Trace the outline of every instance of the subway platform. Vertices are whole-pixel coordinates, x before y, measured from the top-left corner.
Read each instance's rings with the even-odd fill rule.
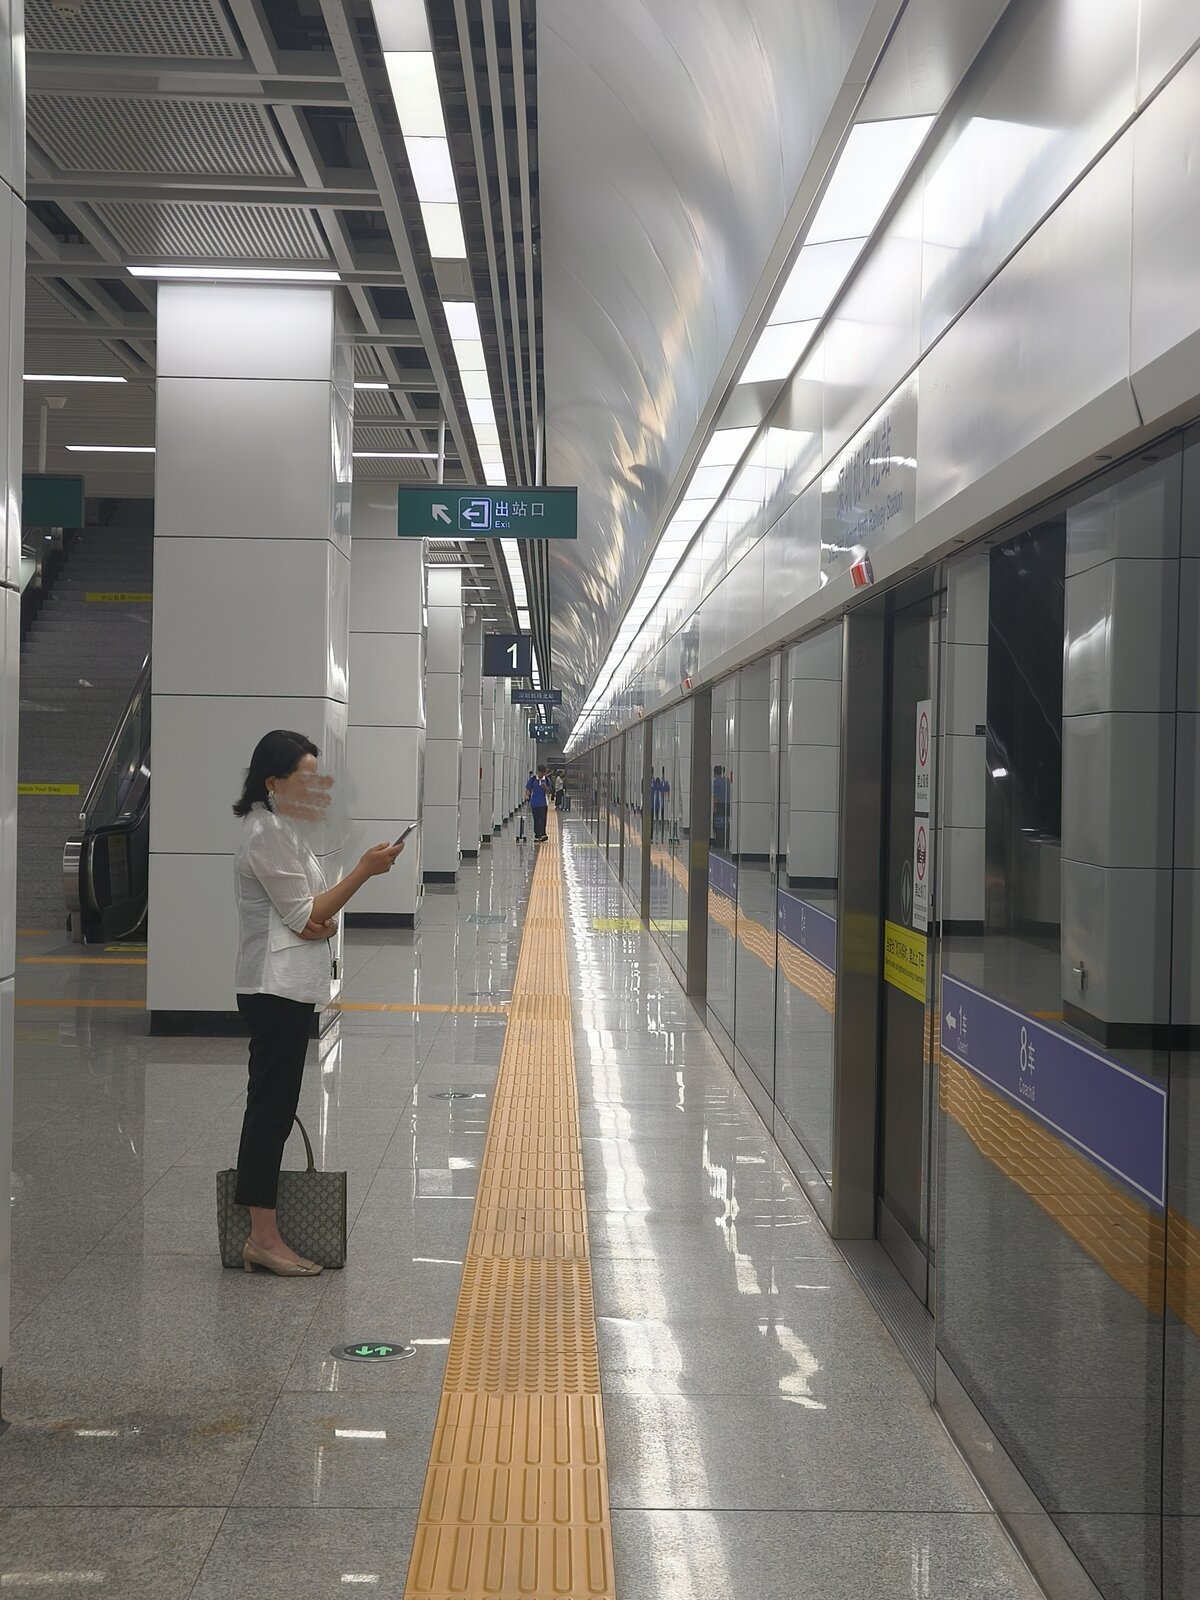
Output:
[[[349,1595],[546,1600],[1034,1600],[1040,1593],[925,1397],[651,939],[628,924],[628,903],[581,820],[561,818],[539,851],[506,830],[448,886],[428,892],[417,933],[351,932],[340,1021],[310,1057],[301,1107],[320,1165],[349,1172],[349,1265],[306,1282],[222,1270],[216,1252],[214,1176],[235,1154],[245,1088],[242,1041],[146,1037],[143,951],[83,951],[31,929],[22,938],[18,981],[12,1357],[5,1373],[0,1461],[0,1589],[134,1600],[296,1600]],[[412,1346],[409,1358],[341,1361],[338,1346]]]

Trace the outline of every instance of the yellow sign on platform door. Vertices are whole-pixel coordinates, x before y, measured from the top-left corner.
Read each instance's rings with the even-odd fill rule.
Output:
[[[928,941],[925,935],[890,921],[885,921],[884,976],[886,981],[899,990],[922,1003],[926,1001],[926,968]]]

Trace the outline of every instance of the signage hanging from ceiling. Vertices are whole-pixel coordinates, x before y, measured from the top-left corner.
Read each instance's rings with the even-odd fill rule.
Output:
[[[493,633],[484,635],[482,675],[493,677],[524,678],[532,676],[532,634],[505,634]]]
[[[541,689],[521,687],[514,685],[511,690],[511,704],[527,706],[535,705],[542,706],[548,705],[557,706],[562,704],[563,692],[559,689]]]
[[[577,539],[578,526],[576,488],[498,488],[452,484],[411,487],[403,484],[397,490],[397,535],[402,538]]]

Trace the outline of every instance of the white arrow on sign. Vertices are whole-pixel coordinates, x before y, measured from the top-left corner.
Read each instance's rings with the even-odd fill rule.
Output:
[[[957,1019],[953,1013],[947,1012],[945,1019],[947,1027],[952,1030],[957,1029]]]
[[[448,506],[440,503],[435,503],[432,508],[433,519],[448,524],[451,520]]]

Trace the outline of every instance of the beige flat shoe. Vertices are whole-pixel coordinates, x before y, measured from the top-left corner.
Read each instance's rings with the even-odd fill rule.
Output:
[[[260,1249],[247,1240],[242,1252],[243,1268],[248,1273],[252,1273],[256,1266],[281,1276],[290,1277],[311,1277],[321,1274],[322,1266],[303,1258],[294,1262],[271,1252]]]

